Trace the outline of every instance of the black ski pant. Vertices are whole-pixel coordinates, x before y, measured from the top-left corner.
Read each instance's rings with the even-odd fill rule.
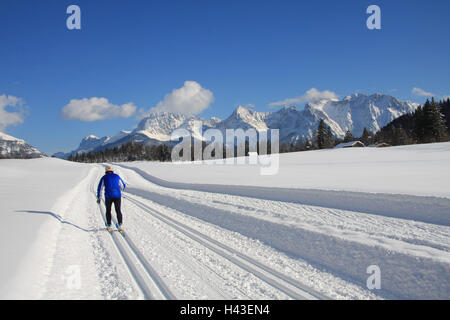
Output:
[[[107,224],[110,225],[111,225],[111,208],[113,203],[114,203],[115,211],[116,211],[117,219],[119,224],[122,224],[121,202],[121,198],[107,198],[105,199],[106,211],[106,216]]]

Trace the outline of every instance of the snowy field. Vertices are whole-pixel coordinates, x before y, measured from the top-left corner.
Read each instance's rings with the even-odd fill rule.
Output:
[[[187,163],[175,165],[171,163],[147,162],[138,162],[124,163],[150,172],[153,176],[169,181],[185,183],[273,187],[349,191],[375,193],[385,193],[443,197],[450,198],[450,143],[438,143],[434,144],[404,146],[385,148],[357,148],[322,150],[281,154],[278,175],[260,175],[260,167],[256,165],[207,165]]]
[[[123,200],[125,237],[116,232],[109,234],[104,229],[104,207],[96,205],[94,192],[105,167],[99,165],[78,164],[50,158],[31,160],[0,160],[0,201],[2,220],[9,228],[2,234],[0,298],[67,299],[450,299],[450,143],[435,144],[377,149],[373,148],[314,151],[280,155],[279,174],[272,176],[260,176],[260,167],[253,165],[226,165],[137,162],[112,165],[128,185]],[[380,289],[368,289],[369,266],[377,266],[380,271]]]

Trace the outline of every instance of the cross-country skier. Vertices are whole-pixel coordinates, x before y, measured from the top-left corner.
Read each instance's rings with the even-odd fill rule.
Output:
[[[100,204],[101,197],[101,193],[103,188],[105,189],[104,196],[105,194],[106,216],[106,226],[109,232],[112,230],[111,223],[111,209],[113,202],[116,212],[118,223],[117,227],[119,232],[123,232],[122,224],[121,201],[121,190],[124,190],[126,186],[120,176],[114,173],[111,166],[107,166],[105,170],[105,175],[101,179],[98,185],[97,194],[97,203]]]

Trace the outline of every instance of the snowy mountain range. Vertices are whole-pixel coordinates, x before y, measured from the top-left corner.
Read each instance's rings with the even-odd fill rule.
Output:
[[[393,120],[404,114],[413,112],[419,104],[402,101],[390,95],[376,94],[369,95],[356,93],[339,100],[335,99],[324,99],[307,103],[303,109],[299,110],[294,106],[286,107],[274,112],[259,112],[243,106],[237,107],[229,117],[223,120],[214,117],[208,120],[201,118],[172,113],[154,113],[143,119],[133,131],[122,131],[112,138],[108,137],[99,138],[93,135],[89,135],[82,140],[78,148],[68,153],[58,153],[53,156],[67,158],[70,154],[85,153],[91,151],[96,151],[121,145],[131,141],[142,144],[151,145],[166,143],[171,144],[170,138],[175,129],[185,129],[190,132],[195,139],[202,139],[195,130],[194,121],[201,121],[203,132],[210,128],[218,129],[224,133],[226,129],[236,129],[240,128],[244,130],[251,128],[261,131],[271,129],[280,129],[280,142],[293,142],[301,140],[312,139],[319,122],[321,118],[330,126],[335,136],[343,138],[347,130],[351,131],[354,136],[361,136],[364,128],[376,132]]]
[[[0,132],[0,158],[11,158],[15,159],[34,158],[38,158],[45,157],[45,155],[35,148],[26,143],[24,140],[13,137],[4,133]]]

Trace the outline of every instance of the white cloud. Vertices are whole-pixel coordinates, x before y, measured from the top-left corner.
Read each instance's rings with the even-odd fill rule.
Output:
[[[236,104],[235,107],[243,107],[249,109],[254,109],[257,107],[254,104],[250,103],[246,104]]]
[[[157,112],[164,112],[181,113],[189,116],[197,114],[208,108],[210,104],[214,101],[214,95],[210,90],[203,88],[200,84],[195,81],[185,81],[183,86],[181,88],[175,89],[170,93],[165,95],[164,99],[158,103],[155,107],[151,108],[148,113]]]
[[[426,91],[420,88],[413,88],[412,90],[412,94],[419,96],[428,97],[434,96],[434,94],[430,92],[426,92]]]
[[[308,102],[313,102],[324,99],[331,100],[337,100],[339,96],[335,93],[331,91],[326,90],[324,91],[320,91],[315,88],[311,88],[304,94],[300,96],[293,98],[288,98],[281,101],[269,103],[269,107],[273,107],[290,105]]]
[[[136,107],[132,102],[121,105],[115,105],[111,103],[105,98],[91,97],[93,98],[85,98],[80,100],[72,99],[62,110],[62,118],[69,120],[79,120],[88,122],[116,118],[127,118],[132,116],[136,111]]]
[[[23,122],[25,117],[25,111],[23,99],[14,96],[8,95],[2,94],[4,95],[0,95],[0,131],[4,131],[7,126],[15,125],[19,124]],[[8,108],[18,110],[16,111],[12,111],[6,110],[7,106]]]

